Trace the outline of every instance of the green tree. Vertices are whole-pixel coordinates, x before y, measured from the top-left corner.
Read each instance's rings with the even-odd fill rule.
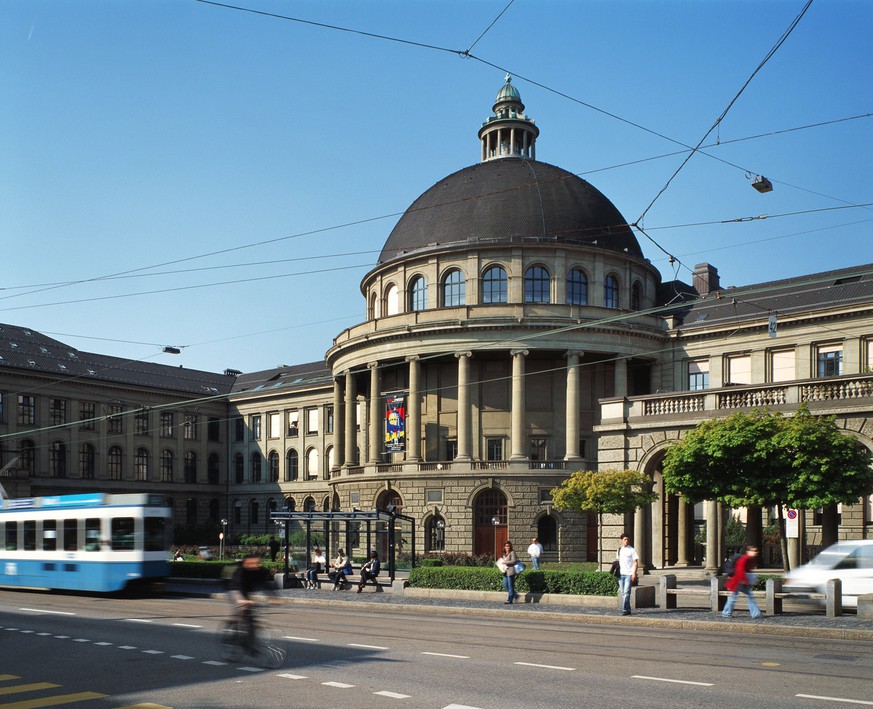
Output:
[[[807,509],[838,503],[854,503],[873,489],[873,472],[870,451],[839,429],[833,416],[813,416],[803,404],[793,416],[789,417],[755,410],[749,413],[738,412],[725,418],[703,422],[668,449],[663,465],[665,490],[693,501],[708,499],[720,501],[733,508],[755,505],[777,508],[782,542],[783,566],[789,568],[783,507]]]
[[[652,481],[640,471],[609,469],[598,472],[590,471],[576,471],[558,487],[551,491],[554,504],[557,509],[569,509],[587,512],[596,512],[598,516],[598,528],[601,532],[598,537],[598,559],[602,558],[602,514],[618,514],[633,510],[657,500],[659,496],[652,489]]]

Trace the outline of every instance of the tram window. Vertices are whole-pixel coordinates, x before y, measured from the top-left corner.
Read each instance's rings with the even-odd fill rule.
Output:
[[[85,521],[85,551],[100,551],[101,546],[100,541],[101,536],[100,531],[100,518],[87,518]]]
[[[56,520],[43,520],[42,541],[42,549],[45,551],[56,551],[57,545],[57,524]]]
[[[144,521],[144,551],[161,551],[165,550],[165,519],[161,517],[146,517]]]
[[[134,550],[134,519],[129,517],[123,518],[113,518],[111,521],[111,549],[117,551],[130,550]]]
[[[25,520],[23,523],[23,549],[26,551],[36,551],[36,520]]]
[[[5,522],[6,536],[5,550],[12,551],[17,550],[18,544],[18,527],[17,522]]]
[[[63,549],[66,551],[76,551],[78,548],[78,537],[77,520],[73,519],[65,519],[63,527]]]

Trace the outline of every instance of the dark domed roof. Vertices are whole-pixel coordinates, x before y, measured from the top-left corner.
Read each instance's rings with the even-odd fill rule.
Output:
[[[445,178],[426,191],[408,208],[391,233],[379,257],[380,264],[413,252],[451,246],[549,242],[592,245],[642,258],[642,251],[626,220],[604,195],[584,180],[556,166],[522,158],[510,158],[491,160],[465,168]]]

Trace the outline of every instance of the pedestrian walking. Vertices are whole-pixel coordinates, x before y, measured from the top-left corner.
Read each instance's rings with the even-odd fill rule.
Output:
[[[540,568],[539,564],[540,558],[543,552],[543,546],[539,542],[537,537],[534,537],[527,551],[531,558],[533,570],[539,570]]]
[[[758,582],[753,570],[757,565],[759,549],[754,546],[748,546],[744,555],[735,561],[734,573],[728,579],[725,585],[728,590],[732,591],[722,613],[723,617],[731,617],[735,603],[740,593],[746,594],[749,611],[752,619],[760,618],[762,614],[752,595],[751,588]]]
[[[621,546],[618,551],[618,557],[620,574],[619,579],[619,593],[622,599],[622,615],[631,615],[631,604],[630,597],[632,585],[637,579],[639,557],[636,551],[629,543],[629,536],[623,533],[620,538],[621,540]]]
[[[503,585],[507,593],[507,600],[503,604],[512,604],[519,595],[515,592],[514,583],[514,578],[516,574],[515,567],[519,560],[511,542],[507,541],[504,545],[504,552],[498,564],[504,574]]]
[[[270,556],[271,562],[275,562],[277,558],[278,553],[280,549],[280,544],[275,538],[275,536],[271,536],[268,545]]]

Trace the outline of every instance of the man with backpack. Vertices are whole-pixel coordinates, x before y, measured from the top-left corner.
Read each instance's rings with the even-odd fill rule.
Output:
[[[745,553],[734,561],[733,558],[726,566],[729,576],[725,586],[732,592],[722,613],[723,617],[731,617],[739,593],[746,594],[748,606],[752,619],[760,618],[762,614],[752,595],[751,588],[758,582],[753,570],[757,566],[758,548],[754,546],[748,546]],[[731,562],[735,562],[732,574],[729,567]]]

